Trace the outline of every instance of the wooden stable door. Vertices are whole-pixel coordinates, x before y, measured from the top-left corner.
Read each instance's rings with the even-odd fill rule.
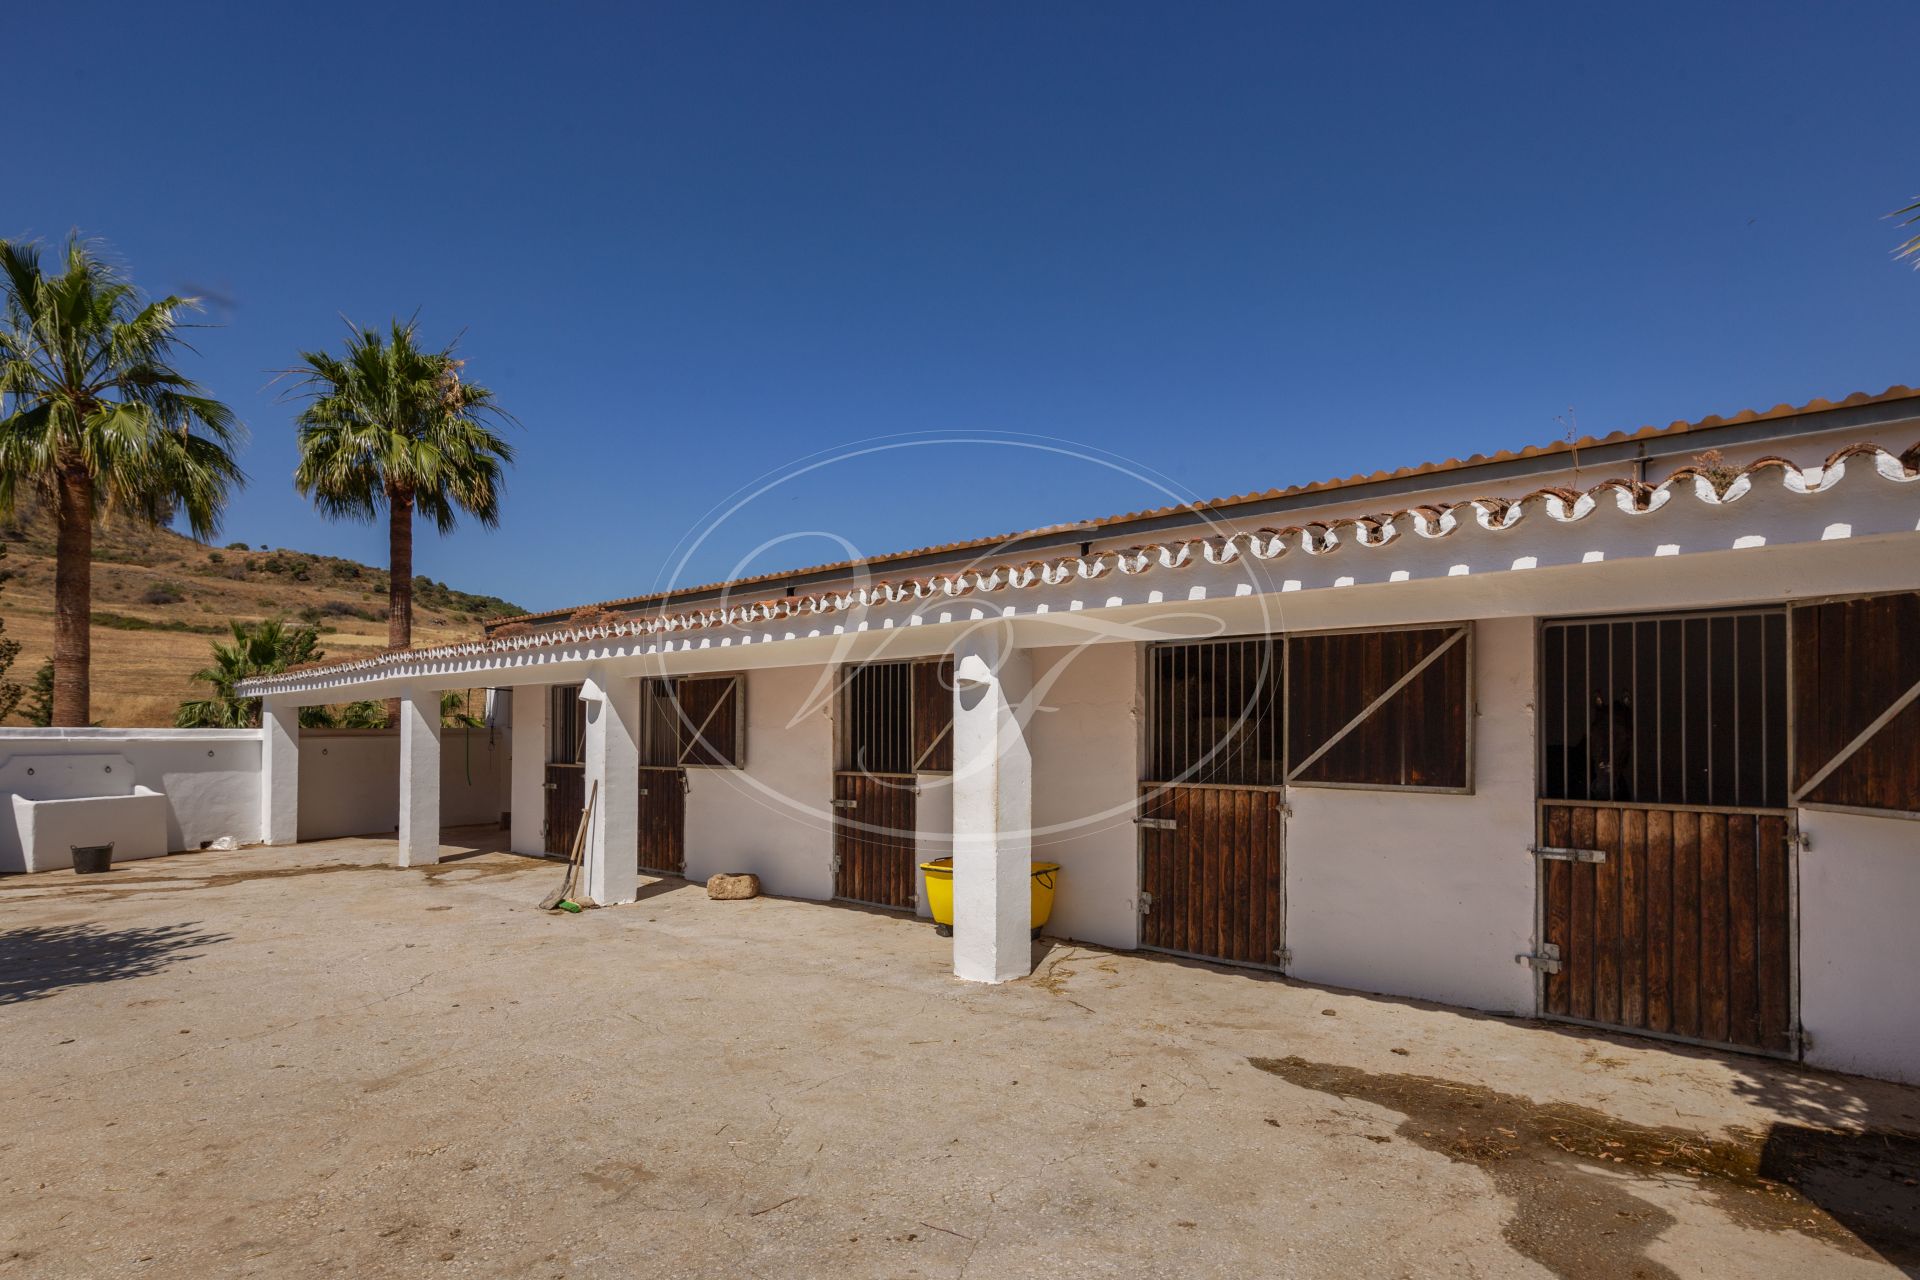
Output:
[[[545,795],[544,852],[550,856],[565,858],[569,856],[581,819],[585,800],[584,767],[576,764],[548,764],[546,768]]]
[[[1143,784],[1140,801],[1142,910],[1142,945],[1151,949],[1251,966],[1283,968],[1282,801],[1277,788]]]
[[[687,777],[685,770],[673,767],[641,766],[639,778],[637,865],[641,872],[660,875],[683,875],[685,870],[685,828]]]
[[[913,775],[888,775],[859,772],[837,772],[834,779],[834,897],[870,905],[905,910],[914,910],[917,901],[916,790]]]
[[[1785,813],[1547,802],[1540,807],[1544,941],[1549,945],[1542,1010],[1550,1016],[1778,1054],[1794,1053],[1792,908],[1793,830]]]
[[[917,774],[952,770],[952,660],[925,659],[853,665],[841,671],[836,722],[836,771],[834,785],[834,897],[897,910],[914,910],[918,900]]]
[[[685,823],[685,774],[682,769],[641,767],[639,781],[637,868],[653,874],[678,875],[684,873]],[[582,818],[585,803],[584,766],[568,764],[548,764],[546,787],[545,853],[553,857],[568,858]]]

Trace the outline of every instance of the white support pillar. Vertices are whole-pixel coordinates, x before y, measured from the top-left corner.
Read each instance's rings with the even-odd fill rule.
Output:
[[[998,983],[1031,973],[1030,856],[1032,760],[1021,710],[1031,688],[1031,659],[998,627],[973,629],[956,645],[953,742],[954,973],[964,980]]]
[[[437,864],[440,859],[440,745],[441,719],[439,691],[415,686],[404,691],[400,703],[400,742],[399,823],[397,865],[407,867]]]
[[[263,698],[261,714],[262,752],[260,783],[260,839],[267,845],[294,844],[298,837],[298,792],[300,735],[298,706],[283,699]]]
[[[617,676],[596,667],[583,682],[580,695],[586,720],[584,778],[587,799],[592,805],[584,856],[587,895],[602,907],[636,900],[638,854],[640,682],[637,677]]]
[[[545,850],[544,830],[546,802],[545,781],[548,745],[549,686],[525,685],[511,689],[510,746],[510,799],[511,822],[510,849],[517,854],[542,854]]]

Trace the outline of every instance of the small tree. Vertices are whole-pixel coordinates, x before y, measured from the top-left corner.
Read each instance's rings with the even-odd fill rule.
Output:
[[[4,721],[21,703],[25,690],[19,683],[5,679],[6,675],[19,655],[22,646],[18,641],[4,636],[5,626],[4,621],[0,619],[0,722]],[[4,558],[7,552],[6,544],[0,542],[0,558]]]
[[[288,627],[278,618],[254,624],[231,621],[232,644],[214,643],[212,664],[193,674],[193,679],[213,686],[210,697],[182,702],[176,714],[176,726],[188,728],[250,728],[259,726],[261,699],[238,696],[236,688],[243,679],[279,673],[294,665],[315,661],[323,656],[313,627]],[[304,728],[332,727],[333,719],[324,707],[301,707],[299,721]]]
[[[484,720],[470,711],[469,700],[470,691],[448,690],[441,695],[441,715],[443,728],[483,728]]]
[[[28,686],[27,695],[21,709],[21,716],[30,725],[40,727],[51,727],[53,719],[54,668],[52,658],[47,658],[40,664]]]
[[[350,729],[384,729],[388,727],[388,717],[385,703],[373,700],[361,700],[345,705],[338,718],[339,727]]]
[[[391,726],[386,703],[372,700],[360,700],[346,705],[337,716],[338,727],[352,729],[385,729]],[[484,726],[484,720],[468,711],[467,693],[456,690],[442,692],[440,699],[441,724],[445,728],[478,728]]]

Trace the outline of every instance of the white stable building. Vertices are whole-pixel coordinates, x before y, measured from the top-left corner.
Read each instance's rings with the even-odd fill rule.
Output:
[[[1920,391],[1892,391],[1410,468],[516,619],[480,640],[297,669],[244,688],[265,698],[261,828],[269,842],[296,838],[301,705],[401,697],[399,861],[414,865],[440,856],[440,691],[486,685],[510,704],[512,848],[529,853],[565,849],[586,808],[586,892],[605,907],[633,901],[642,876],[755,872],[771,893],[915,911],[925,896],[917,862],[951,852],[955,862],[954,973],[992,983],[1029,973],[1029,859],[1063,866],[1049,933],[1111,947],[1165,951],[1322,983],[1774,1054],[1892,1078],[1920,1081]]]

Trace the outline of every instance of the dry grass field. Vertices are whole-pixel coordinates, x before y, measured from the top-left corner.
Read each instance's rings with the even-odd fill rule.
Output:
[[[322,631],[321,645],[327,656],[348,656],[385,647],[387,572],[348,560],[281,549],[204,546],[177,534],[118,520],[97,528],[93,577],[93,715],[103,726],[170,726],[178,702],[197,694],[190,674],[208,663],[211,643],[228,635],[228,619],[257,620],[273,616],[315,623]],[[8,634],[24,647],[9,677],[25,684],[52,650],[54,537],[50,521],[24,510],[15,526],[0,530],[8,552],[1,562],[0,611]],[[416,583],[414,642],[435,643],[475,636],[484,617],[519,611],[501,600]]]

